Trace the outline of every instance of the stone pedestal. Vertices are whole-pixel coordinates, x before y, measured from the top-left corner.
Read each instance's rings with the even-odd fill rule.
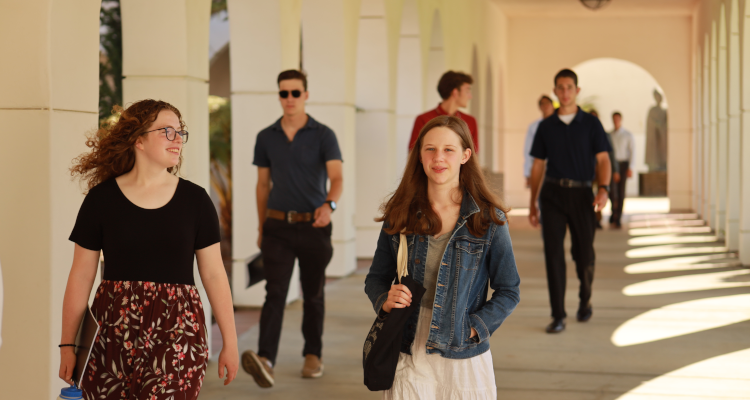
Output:
[[[647,197],[667,197],[667,173],[662,171],[659,172],[651,172],[639,174],[639,195]]]

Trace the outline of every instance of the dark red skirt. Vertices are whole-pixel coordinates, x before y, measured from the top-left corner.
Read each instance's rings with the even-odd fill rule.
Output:
[[[202,304],[197,288],[191,285],[128,281],[102,281],[96,292],[92,311],[101,328],[90,356],[82,389],[84,399],[127,400],[192,400],[197,398],[205,375],[208,356],[208,347],[205,321]]]

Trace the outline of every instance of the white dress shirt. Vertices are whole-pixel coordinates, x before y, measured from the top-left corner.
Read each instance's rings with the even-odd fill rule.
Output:
[[[533,165],[534,157],[529,154],[531,150],[536,132],[540,123],[544,118],[539,118],[531,123],[528,128],[525,140],[524,151],[524,177],[529,178],[531,174],[531,170]]]
[[[615,158],[617,162],[629,162],[630,168],[634,168],[635,154],[635,143],[633,134],[621,127],[620,129],[616,130],[611,133],[612,142]]]

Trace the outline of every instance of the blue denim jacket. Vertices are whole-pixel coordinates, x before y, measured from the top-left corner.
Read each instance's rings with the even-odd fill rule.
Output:
[[[481,354],[489,349],[489,337],[513,311],[520,300],[519,289],[520,280],[517,270],[507,223],[500,225],[491,223],[489,228],[482,237],[474,237],[466,226],[469,216],[480,211],[470,194],[465,193],[461,206],[460,215],[444,254],[439,269],[431,322],[431,327],[426,346],[426,353],[453,359],[465,359]],[[365,282],[365,291],[377,312],[379,312],[396,277],[397,254],[400,234],[390,235],[381,230],[374,258]],[[408,273],[416,281],[423,285],[429,240],[424,236],[407,234],[408,252]],[[415,337],[420,308],[418,306],[405,325],[401,352],[411,354],[411,346]],[[496,212],[502,221],[507,221],[504,213],[496,208]],[[488,287],[494,289],[491,298],[487,301]],[[479,335],[470,339],[472,326]]]

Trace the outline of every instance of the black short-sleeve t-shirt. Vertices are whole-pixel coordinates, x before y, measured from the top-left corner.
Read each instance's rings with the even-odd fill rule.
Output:
[[[96,251],[103,250],[105,265],[103,280],[144,281],[194,285],[193,268],[195,251],[221,241],[218,217],[211,199],[202,187],[181,178],[172,199],[163,207],[155,209],[144,209],[130,202],[117,185],[113,177],[91,189],[85,198],[79,211],[75,225],[69,239],[84,248]]]
[[[560,120],[557,111],[552,115],[541,122],[536,132],[530,153],[531,156],[540,159],[547,160],[546,175],[553,178],[583,181],[593,181],[596,163],[596,153],[612,151],[611,150],[606,134],[598,118],[579,109],[569,125]]]
[[[308,115],[308,122],[296,134],[293,141],[289,141],[281,126],[281,119],[263,130],[257,136],[253,162],[257,167],[269,167],[273,184],[267,203],[267,208],[282,211],[313,212],[324,203],[327,197],[326,183],[328,178],[326,162],[333,160],[342,160],[341,154],[335,134],[329,127],[318,122]]]

